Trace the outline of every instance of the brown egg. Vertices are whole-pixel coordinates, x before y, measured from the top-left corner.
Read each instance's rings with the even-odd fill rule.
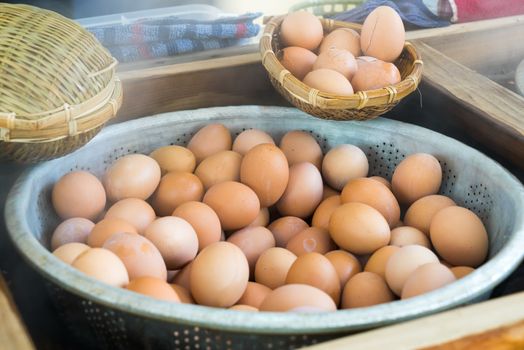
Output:
[[[302,219],[297,217],[291,216],[286,216],[278,219],[272,222],[268,227],[268,228],[274,235],[277,247],[286,247],[286,246],[290,239],[304,230],[310,226]]]
[[[288,250],[280,247],[273,247],[275,248],[270,248],[261,254],[255,265],[255,281],[272,289],[279,287],[285,284],[286,277],[291,266],[297,258],[297,256]]]
[[[288,162],[285,155],[278,147],[273,144],[261,144],[254,147],[243,157],[240,169],[240,176],[241,182],[245,184],[255,191],[262,207],[268,207],[276,203],[285,191],[288,183],[289,175],[289,169]]]
[[[143,234],[145,229],[156,217],[155,211],[153,209],[148,203],[141,199],[135,198],[127,198],[117,202],[110,207],[106,213],[104,218],[116,218],[124,220],[131,224],[137,229],[138,233]]]
[[[178,271],[172,280],[172,283],[181,286],[187,290],[190,291],[190,276],[192,264],[192,262],[191,262],[185,266],[180,270],[178,270]]]
[[[313,164],[306,162],[291,165],[289,172],[289,180],[286,189],[276,205],[280,214],[286,216],[294,216],[302,218],[306,218],[312,214],[321,201],[323,192],[323,186],[321,174]]]
[[[248,261],[250,272],[250,276],[254,276],[255,265],[258,259],[263,252],[270,248],[275,247],[275,240],[270,230],[264,227],[259,226],[257,227],[248,227],[235,232],[226,241],[232,243],[240,248],[245,255]]]
[[[402,299],[406,299],[426,293],[442,287],[457,280],[449,268],[439,263],[429,263],[420,266],[412,273],[406,281],[402,290],[401,297]]]
[[[200,251],[207,246],[220,240],[222,232],[219,218],[215,212],[211,207],[204,203],[194,201],[190,201],[182,204],[176,208],[172,215],[176,217],[179,217],[187,221],[193,228],[198,238],[199,247],[197,251]]]
[[[258,309],[263,301],[266,297],[271,291],[271,289],[264,285],[259,283],[249,281],[245,291],[241,298],[237,302],[238,304],[247,305],[251,306]]]
[[[254,307],[249,305],[237,304],[230,307],[229,308],[230,310],[245,311],[251,312],[255,312],[259,311],[258,309]]]
[[[73,261],[72,266],[89,276],[103,282],[113,286],[122,287],[128,284],[129,280],[128,274],[125,266],[118,256],[106,249],[100,248],[92,248],[86,250],[82,253]]]
[[[191,295],[187,289],[179,285],[175,284],[170,284],[171,287],[175,292],[180,300],[181,303],[188,304],[195,304],[195,302]]]
[[[371,176],[369,178],[379,182],[386,186],[390,191],[391,189],[391,184],[388,180],[383,177],[379,176]]]
[[[386,280],[389,287],[396,295],[400,296],[405,283],[411,274],[420,266],[429,263],[439,262],[437,257],[430,249],[417,245],[411,245],[402,247],[390,256],[387,263],[385,273]]]
[[[405,38],[405,29],[401,18],[395,10],[388,6],[379,6],[372,11],[366,18],[362,26],[361,35],[361,49],[366,54],[391,63],[397,59],[403,50]]]
[[[468,266],[457,266],[449,268],[454,275],[456,279],[459,279],[467,275],[475,270],[475,269],[472,268]]]
[[[145,276],[155,277],[167,281],[167,269],[161,254],[155,245],[148,239],[141,235],[126,233],[118,233],[110,237],[105,243],[103,247],[117,255],[124,264],[131,280]]]
[[[54,255],[61,260],[67,264],[71,265],[76,258],[81,254],[91,248],[85,244],[76,242],[65,243],[65,244],[61,245],[53,251],[53,255]]]
[[[390,231],[389,226],[385,218],[376,209],[366,204],[354,202],[344,204],[337,208],[333,213],[330,220],[329,229],[332,238],[337,245],[343,249],[355,254],[369,254],[382,247],[388,244],[390,237]]]
[[[347,28],[339,28],[334,30],[325,36],[322,41],[320,45],[319,52],[321,53],[331,48],[336,48],[346,50],[353,54],[352,55],[356,57],[361,55],[360,40],[360,34],[354,30]]]
[[[194,155],[196,159],[196,163],[199,164],[204,159],[218,152],[226,150],[231,150],[232,140],[229,130],[223,125],[218,123],[209,124],[198,130],[188,142],[187,147]]]
[[[289,240],[286,246],[287,249],[295,254],[295,255],[300,256],[307,253],[314,252],[324,254],[332,250],[338,249],[333,241],[328,231],[324,229],[316,227],[310,227],[302,231]]]
[[[311,134],[304,131],[294,130],[286,133],[282,138],[279,145],[280,148],[287,158],[289,166],[304,162],[309,162],[316,166],[320,170],[322,162],[322,150],[316,139]]]
[[[226,242],[217,242],[203,249],[193,261],[190,274],[191,293],[198,304],[219,307],[229,307],[235,304],[245,292],[249,277],[249,267],[248,262],[242,250],[232,243]]]
[[[303,83],[314,89],[320,90],[320,92],[341,96],[351,96],[354,92],[353,88],[351,84],[344,75],[334,70],[322,68],[312,71],[305,76],[303,80]]]
[[[313,66],[313,70],[322,69],[330,69],[336,71],[340,73],[345,77],[350,80],[357,71],[357,63],[354,56],[350,51],[342,49],[334,48],[329,48],[319,54]]]
[[[340,298],[340,293],[341,289],[339,277],[333,265],[324,255],[314,252],[301,255],[297,258],[291,266],[286,277],[285,284],[307,284],[319,288],[328,294],[334,301],[338,305]]]
[[[394,64],[374,59],[369,59],[365,56],[361,56],[356,59],[358,68],[351,81],[354,91],[363,91],[379,89],[387,86],[396,84],[401,81],[401,76],[399,70]]]
[[[329,227],[329,222],[331,215],[337,207],[341,205],[340,195],[335,195],[337,196],[332,196],[325,199],[321,202],[315,211],[312,218],[312,226],[322,228],[328,231]]]
[[[120,158],[114,163],[110,167],[105,174],[103,183],[109,200],[115,202],[127,198],[138,198],[144,200],[151,196],[160,182],[161,174],[161,169],[157,162],[152,158],[142,154],[130,154]]]
[[[156,299],[174,302],[180,303],[180,299],[174,289],[164,280],[153,277],[145,276],[131,280],[125,288],[131,291],[151,297]]]
[[[333,196],[340,195],[340,192],[337,191],[330,187],[326,185],[324,185],[323,188],[323,193],[322,200],[324,200],[329,197]]]
[[[432,244],[439,255],[454,266],[464,266],[477,267],[485,261],[488,253],[488,236],[485,228],[479,217],[473,212],[465,208],[456,206],[451,206],[441,210],[435,214],[431,222],[430,229],[430,236]]]
[[[243,156],[254,147],[260,144],[268,143],[275,144],[273,138],[267,133],[261,130],[257,129],[249,129],[240,133],[235,139],[232,146],[232,150],[238,153]]]
[[[341,299],[341,308],[344,309],[366,307],[389,302],[394,300],[394,296],[386,283],[382,277],[372,272],[361,272],[352,277],[344,286]]]
[[[258,215],[257,216],[254,221],[250,223],[247,227],[254,227],[261,226],[265,227],[269,224],[270,218],[270,214],[268,208],[261,208]]]
[[[353,179],[367,176],[369,166],[367,158],[363,151],[359,148],[355,146],[347,144],[343,144],[332,148],[325,156],[322,163],[322,174],[326,182],[333,188],[341,191],[348,181]]]
[[[69,243],[77,242],[80,243],[87,243],[87,238],[95,224],[91,221],[87,219],[83,218],[71,218],[64,221],[57,226],[54,231],[51,238],[51,249],[54,250],[63,245]]]
[[[391,245],[400,247],[408,245],[420,245],[425,247],[431,249],[431,244],[428,237],[421,231],[415,228],[407,226],[401,226],[393,229],[391,232],[390,246]]]
[[[113,218],[108,218],[102,220],[95,224],[91,232],[87,238],[87,244],[91,247],[102,247],[107,239],[113,235],[117,233],[125,232],[130,233],[138,234],[138,232],[134,226],[126,221],[121,219]]]
[[[204,196],[203,202],[211,207],[216,213],[220,220],[222,229],[227,230],[233,230],[242,228],[250,224],[257,216],[260,210],[260,202],[255,192],[247,186],[239,182],[227,181],[215,185],[208,190]]]
[[[416,153],[408,156],[398,164],[394,171],[391,183],[393,192],[400,203],[403,203],[408,205],[425,196],[438,193],[440,187],[442,178],[442,169],[437,159],[432,155],[424,153]]]
[[[451,206],[455,206],[456,204],[451,198],[441,195],[428,195],[417,200],[407,210],[404,217],[404,223],[409,226],[415,227],[429,236],[430,223],[435,214],[442,209]]]
[[[271,291],[261,304],[259,310],[262,311],[277,311],[300,312],[327,312],[336,311],[337,309],[336,305],[331,297],[323,291],[315,287],[304,284],[288,284]]]
[[[341,289],[351,277],[358,273],[362,271],[361,265],[358,259],[352,254],[348,252],[341,250],[334,250],[325,254],[325,256],[332,264],[334,266],[340,281]]]
[[[204,188],[202,183],[196,175],[185,172],[173,172],[163,176],[157,189],[152,198],[152,205],[156,212],[160,216],[168,216],[181,204],[191,201],[201,201],[204,194]]]
[[[242,157],[240,154],[229,150],[221,151],[210,156],[201,161],[195,171],[195,175],[200,179],[206,190],[218,183],[229,181],[240,181],[240,168]]]
[[[375,180],[363,177],[350,180],[344,187],[341,196],[341,202],[346,203],[357,202],[369,205],[380,212],[387,222],[390,227],[396,224],[400,219],[400,206],[392,192],[384,185]]]
[[[63,176],[54,184],[52,192],[52,203],[55,210],[62,219],[67,219],[75,217],[85,218],[91,220],[95,220],[105,207],[106,201],[106,194],[101,183],[95,176],[88,172],[84,171],[74,171]]]
[[[376,251],[370,256],[365,265],[364,271],[372,272],[377,274],[385,279],[385,272],[388,260],[394,253],[400,249],[399,247],[395,246],[388,245],[381,248]]]
[[[323,38],[323,29],[320,20],[312,14],[306,11],[299,11],[288,14],[281,23],[280,32],[280,38],[286,46],[298,46],[306,49],[313,50],[318,47]]]
[[[197,234],[191,225],[185,220],[181,218],[172,216],[168,216],[157,219],[150,224],[145,231],[144,236],[152,242],[158,249],[163,258],[168,269],[179,269],[195,258],[199,245]]]
[[[317,59],[317,55],[307,49],[302,48],[297,46],[290,46],[283,49],[276,54],[281,64],[294,76],[298,79],[301,80],[313,69],[313,65]]]
[[[190,150],[184,147],[176,145],[171,145],[169,146],[161,147],[157,149],[150,154],[150,157],[156,160],[160,167],[162,176],[169,172],[181,171],[182,172],[193,172],[196,165],[196,158]]]

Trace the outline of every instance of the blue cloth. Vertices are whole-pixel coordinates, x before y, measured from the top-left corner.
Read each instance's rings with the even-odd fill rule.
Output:
[[[109,46],[108,49],[113,56],[123,63],[132,62],[146,59],[167,57],[187,53],[222,48],[234,45],[239,40],[233,39],[217,39],[199,40],[182,38],[171,41],[155,42],[138,45],[129,45]]]
[[[368,0],[361,5],[349,11],[334,15],[332,19],[349,22],[363,23],[366,17],[378,6],[388,6],[394,9],[399,14],[403,21],[417,27],[427,28],[442,27],[450,25],[450,21],[439,18],[428,9],[421,0]]]
[[[171,16],[167,16],[160,19],[151,19],[145,18],[129,24],[118,24],[87,28],[111,53],[119,61],[124,63],[153,58],[161,58],[180,54],[227,47],[235,45],[241,39],[253,37],[257,35],[260,29],[259,25],[252,22],[262,13],[249,13],[239,16],[222,18],[210,21],[187,20]]]
[[[128,24],[123,25],[121,24],[92,27],[88,29],[103,45],[108,46],[137,44],[150,43],[160,41],[169,41],[183,38],[186,39],[201,39],[205,40],[214,39],[234,39],[252,37],[257,35],[260,26],[251,22],[262,14],[258,13],[249,13],[236,17],[227,17],[212,21],[201,21],[181,19],[174,17],[167,17],[160,19],[144,19]]]

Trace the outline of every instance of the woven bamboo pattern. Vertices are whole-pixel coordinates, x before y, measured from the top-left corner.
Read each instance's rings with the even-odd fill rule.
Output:
[[[122,101],[122,92],[121,83],[115,75],[115,69],[117,62],[101,44],[88,32],[76,23],[54,12],[25,5],[0,4],[0,109],[0,159],[30,162],[53,158],[70,152],[84,144],[97,133],[108,120],[116,115]]]
[[[267,71],[271,82],[277,91],[296,107],[314,116],[325,119],[340,120],[366,120],[378,117],[390,110],[402,99],[414,91],[417,87],[421,79],[423,62],[415,47],[407,41],[400,56],[394,63],[400,71],[402,81],[396,84],[379,89],[358,92],[350,96],[338,96],[313,89],[301,82],[282,66],[277,57],[277,52],[283,48],[279,39],[280,25],[285,16],[271,17],[266,24],[265,29],[260,41],[260,50],[263,65]],[[320,18],[325,34],[339,28],[349,28],[360,32],[361,25]]]

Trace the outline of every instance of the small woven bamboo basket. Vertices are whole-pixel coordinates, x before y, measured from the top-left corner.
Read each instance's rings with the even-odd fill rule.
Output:
[[[54,158],[67,154],[88,142],[103,126],[109,119],[115,116],[122,102],[122,86],[115,74],[116,61],[102,45],[88,32],[73,21],[53,12],[26,5],[0,4],[0,159],[28,163]]]
[[[365,91],[360,91],[350,96],[340,96],[323,92],[309,87],[296,78],[286,69],[282,66],[277,57],[277,52],[283,48],[279,36],[281,23],[285,16],[271,17],[266,24],[265,29],[260,41],[260,50],[263,65],[267,71],[271,82],[275,89],[292,104],[303,111],[319,118],[337,120],[367,120],[380,116],[393,108],[398,102],[416,89],[421,79],[423,62],[415,47],[410,42],[405,42],[404,48],[400,56],[394,63],[400,71],[402,81],[398,83],[380,89]],[[320,18],[325,34],[339,28],[349,28],[359,32],[362,25]]]

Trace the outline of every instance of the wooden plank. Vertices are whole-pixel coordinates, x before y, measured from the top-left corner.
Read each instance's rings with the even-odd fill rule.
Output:
[[[149,79],[185,73],[190,73],[214,69],[218,69],[245,65],[260,62],[260,57],[258,53],[251,53],[249,54],[237,55],[229,57],[225,57],[202,60],[194,62],[187,62],[170,65],[164,65],[146,68],[129,70],[125,70],[118,73],[119,78],[124,82],[141,79]]]
[[[426,29],[411,31],[406,33],[406,39],[409,40],[434,38],[444,38],[450,35],[460,34],[461,35],[478,32],[482,32],[509,27],[523,26],[524,20],[524,15],[517,15],[519,16],[514,16],[492,19],[458,24],[454,24],[447,27]]]
[[[440,349],[444,350],[477,349],[520,349],[524,347],[524,323],[524,292],[453,310],[407,322],[345,337],[307,348],[313,350],[362,349],[371,350],[379,350]],[[514,347],[495,347],[487,345],[501,346],[506,343]]]
[[[524,56],[524,41],[520,38],[524,38],[524,18],[515,25],[509,25],[468,32],[449,33],[444,36],[434,36],[426,38],[422,41],[449,57],[473,70],[489,77],[494,77],[501,72],[508,71],[514,72],[517,65]]]
[[[230,66],[224,61],[220,64],[215,65],[212,61],[203,66],[197,67],[200,63],[184,64],[183,67],[171,66],[164,69],[159,68],[148,72],[134,72],[122,77],[124,93],[123,104],[114,122],[118,122],[139,117],[172,111],[217,106],[253,104],[266,105],[284,105],[288,103],[272,88],[266,73],[261,64],[239,64],[238,59],[235,64]]]
[[[508,90],[487,78],[462,65],[421,41],[416,41],[416,45],[423,58],[425,67],[424,72],[424,80],[452,99],[456,100],[476,112],[476,118],[472,119],[465,116],[463,122],[466,128],[464,131],[470,133],[475,139],[493,149],[501,156],[514,162],[522,165],[524,160],[524,98]]]
[[[7,286],[2,276],[0,274],[0,346],[4,349],[33,350],[34,347],[21,320],[15,305],[13,301]]]

